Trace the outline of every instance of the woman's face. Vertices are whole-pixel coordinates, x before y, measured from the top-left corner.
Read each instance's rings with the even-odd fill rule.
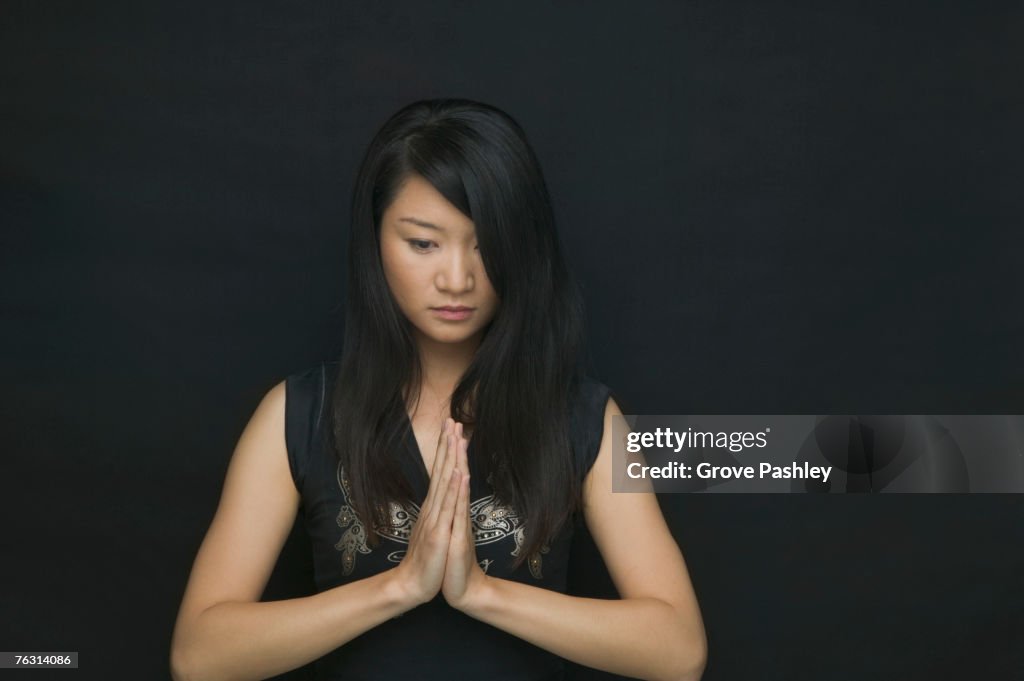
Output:
[[[498,310],[499,300],[486,274],[478,247],[473,222],[448,201],[428,182],[418,175],[411,175],[381,217],[380,242],[382,265],[390,289],[400,308],[415,330],[418,342],[429,341],[450,344],[469,342],[476,345]]]

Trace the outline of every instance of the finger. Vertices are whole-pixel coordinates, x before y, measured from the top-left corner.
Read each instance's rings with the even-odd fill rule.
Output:
[[[456,468],[458,439],[457,435],[460,424],[453,422],[453,426],[446,444],[446,449],[444,459],[442,463],[441,474],[440,480],[443,482],[447,481],[452,469]]]
[[[440,433],[430,476],[427,494],[424,501],[422,509],[427,511],[437,494],[440,467],[443,465],[444,454],[447,447],[448,437],[451,432],[452,424],[451,419],[446,419]]]
[[[469,535],[469,475],[462,475],[458,498],[454,512],[454,518],[452,532],[453,538],[460,538],[468,540],[467,546],[473,545]]]
[[[453,428],[447,439],[443,448],[443,452],[439,450],[437,456],[444,459],[439,465],[439,470],[436,475],[438,488],[428,514],[431,526],[438,521],[441,514],[444,501],[449,494],[450,480],[454,467],[450,464],[454,457],[454,451],[456,447]]]
[[[453,517],[458,498],[461,485],[461,474],[458,470],[453,468],[450,473],[450,481],[446,488],[446,492],[441,505],[440,513],[436,521],[440,530],[451,530]]]
[[[444,466],[441,470],[442,480],[446,480],[458,467],[459,459],[459,437],[457,434],[459,431],[459,424],[457,423],[452,426],[452,435],[449,439],[449,445],[447,445],[447,452],[444,453]],[[460,491],[456,486],[456,495]]]
[[[438,439],[434,460],[432,465],[431,476],[440,471],[445,458],[442,454],[446,453],[454,430],[454,422],[448,417],[445,421]]]
[[[437,445],[440,446],[441,445],[445,435],[450,429],[454,422],[451,417],[446,417],[443,421],[441,430],[439,434],[438,439]]]
[[[464,494],[465,498],[465,509],[464,514],[467,519],[466,531],[470,547],[474,545],[474,539],[471,520],[469,517],[470,508],[471,479],[468,462],[468,441],[464,439],[462,450],[463,469],[465,474],[465,483],[464,481],[465,490]]]
[[[460,429],[460,444],[457,450],[458,464],[463,473],[468,476],[470,472],[468,464],[468,441],[462,434]]]

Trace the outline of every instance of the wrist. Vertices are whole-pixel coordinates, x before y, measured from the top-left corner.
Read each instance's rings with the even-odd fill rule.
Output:
[[[385,573],[389,577],[385,589],[391,602],[403,613],[427,602],[429,598],[424,598],[400,564]]]
[[[474,618],[479,618],[494,601],[496,578],[490,577],[485,574],[480,574],[478,578],[471,581],[462,600],[457,609]]]

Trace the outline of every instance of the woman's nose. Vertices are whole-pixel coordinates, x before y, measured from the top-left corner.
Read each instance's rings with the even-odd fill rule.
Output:
[[[472,264],[469,258],[463,254],[455,252],[446,258],[436,278],[438,289],[457,292],[472,290],[474,279],[474,275],[472,271]]]

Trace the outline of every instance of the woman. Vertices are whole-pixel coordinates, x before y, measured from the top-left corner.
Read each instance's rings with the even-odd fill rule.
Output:
[[[706,648],[702,621],[685,566],[652,494],[612,494],[612,417],[621,413],[606,387],[580,374],[581,312],[561,256],[550,202],[538,163],[519,125],[494,107],[465,100],[431,100],[411,104],[395,114],[375,136],[360,167],[353,199],[347,317],[343,357],[289,377],[268,392],[241,436],[230,464],[219,507],[196,559],[176,623],[171,656],[175,679],[262,679],[316,661],[321,679],[561,679],[563,660],[641,679],[699,679]],[[312,540],[317,594],[273,603],[258,601],[298,511]],[[585,521],[622,599],[579,598],[565,594],[566,565],[571,534]]]

